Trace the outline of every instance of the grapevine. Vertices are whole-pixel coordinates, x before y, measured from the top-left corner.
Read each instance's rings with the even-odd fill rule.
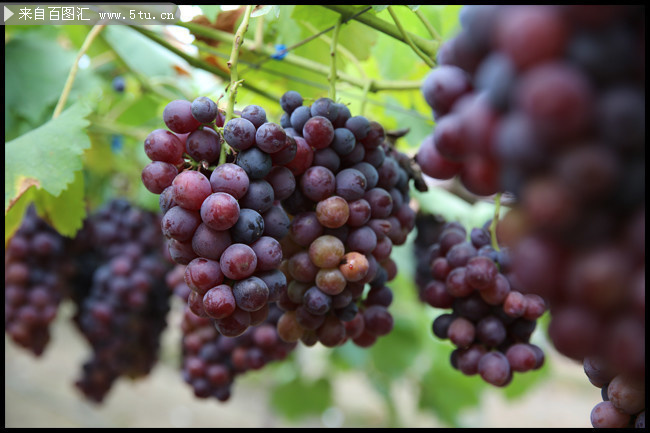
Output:
[[[69,327],[81,344],[83,359],[67,364],[69,393],[93,414],[109,414],[125,395],[166,375],[164,388],[230,415],[243,425],[286,426],[310,416],[325,426],[429,426],[476,427],[490,417],[530,425],[564,426],[561,415],[544,406],[544,419],[515,420],[509,404],[552,389],[559,401],[573,395],[556,364],[574,373],[586,407],[572,409],[576,424],[598,428],[645,428],[645,39],[644,5],[317,5],[152,6],[153,15],[172,7],[175,21],[153,26],[104,20],[86,26],[16,26],[28,20],[28,7],[6,20],[5,183],[5,318],[8,415],[26,399],[11,394],[28,366],[14,371],[21,351],[44,367],[62,349],[61,326]],[[357,399],[373,408],[364,414],[353,405],[346,387],[359,377],[378,398]],[[185,427],[193,425],[187,401],[155,420]],[[245,405],[247,416],[233,415],[249,389],[268,402],[269,413]],[[484,410],[486,399],[506,405],[507,417]],[[26,426],[39,420],[13,414],[7,425]],[[50,374],[52,390],[64,390],[62,376]],[[229,421],[219,414],[207,426],[224,428]]]

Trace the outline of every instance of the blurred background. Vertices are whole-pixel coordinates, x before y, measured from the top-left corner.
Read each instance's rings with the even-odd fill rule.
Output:
[[[580,365],[556,353],[546,339],[546,316],[540,321],[531,341],[544,349],[547,361],[542,369],[515,377],[513,383],[501,390],[487,385],[478,377],[466,377],[449,366],[452,344],[434,339],[430,325],[439,312],[419,302],[414,282],[413,232],[404,246],[394,248],[392,256],[400,267],[398,277],[393,281],[395,330],[367,350],[348,344],[336,349],[300,346],[287,359],[237,377],[229,402],[197,399],[180,374],[182,300],[175,298],[161,345],[160,360],[148,376],[135,381],[120,378],[101,405],[87,402],[73,385],[90,350],[71,322],[73,304],[63,302],[51,329],[52,339],[39,359],[18,347],[5,335],[5,427],[590,427],[589,414],[600,398],[600,390],[589,383]],[[139,174],[148,161],[141,145],[149,132],[163,126],[162,111],[168,101],[208,96],[217,101],[225,94],[231,43],[206,39],[189,29],[196,24],[208,25],[219,34],[233,36],[243,9],[214,6],[180,6],[181,25],[138,27],[107,25],[77,63],[79,68],[67,104],[83,103],[86,124],[74,125],[89,142],[87,150],[75,154],[85,173],[73,180],[83,195],[66,203],[68,213],[57,221],[60,232],[72,237],[84,216],[114,197],[123,197],[145,209],[158,211],[158,197],[144,189]],[[280,123],[279,97],[291,88],[310,100],[328,95],[327,72],[331,39],[325,31],[338,15],[320,6],[274,6],[251,21],[239,65],[240,77],[253,86],[239,88],[237,109],[253,103],[265,107],[269,120]],[[348,78],[337,83],[337,93],[353,114],[363,114],[381,123],[388,130],[407,130],[408,134],[397,141],[397,149],[412,155],[433,126],[432,113],[420,93],[419,84],[430,68],[403,44],[357,22],[351,22],[341,30],[338,71]],[[6,144],[46,123],[52,116],[70,69],[91,27],[82,25],[18,26],[5,26],[5,140]],[[494,214],[492,202],[468,202],[457,196],[454,184],[441,182],[417,198],[417,206],[469,226],[480,226]],[[457,31],[459,6],[421,6],[418,10],[444,40]],[[420,18],[405,6],[395,9],[407,29],[423,38],[430,37]],[[26,205],[19,201],[5,217],[5,240],[19,225]],[[289,55],[283,58],[272,57],[289,46]],[[359,83],[374,83],[379,91],[370,91]],[[377,10],[377,16],[386,19],[387,11]]]

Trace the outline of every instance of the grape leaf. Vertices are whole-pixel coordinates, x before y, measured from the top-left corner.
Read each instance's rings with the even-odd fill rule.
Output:
[[[318,415],[331,406],[332,398],[332,391],[330,382],[326,379],[322,378],[312,382],[299,377],[292,381],[279,385],[272,390],[270,403],[272,407],[281,414],[289,419],[296,420],[311,415]]]
[[[24,215],[28,206],[33,200],[35,189],[33,186],[27,190],[15,203],[13,207],[5,214],[5,249],[7,246],[8,242],[20,226]]]
[[[5,46],[5,127],[5,140],[11,140],[46,122],[49,118],[64,86],[67,77],[76,57],[75,52],[62,48],[50,34],[39,31],[32,34],[19,34],[12,38]],[[85,95],[96,90],[101,86],[98,78],[89,68],[78,71],[69,99],[73,100],[79,95]]]
[[[82,169],[75,173],[74,181],[57,197],[44,191],[37,191],[35,201],[37,209],[41,215],[47,215],[47,219],[56,230],[62,235],[72,238],[83,225],[86,214],[84,195],[84,175]]]
[[[58,117],[31,131],[5,144],[5,214],[20,196],[31,186],[44,190],[56,197],[60,195],[74,179],[75,172],[82,168],[81,156],[86,148],[90,148],[90,141],[84,129],[90,124],[85,118],[90,112],[90,107],[82,103],[77,103],[66,110]]]
[[[186,61],[175,54],[157,44],[141,34],[127,26],[119,25],[112,25],[105,28],[102,33],[101,36],[127,65],[132,70],[148,77],[165,76],[171,76],[175,75],[175,66],[178,66],[188,71],[189,67]]]

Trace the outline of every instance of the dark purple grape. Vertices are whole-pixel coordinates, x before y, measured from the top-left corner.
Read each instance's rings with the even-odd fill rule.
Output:
[[[224,138],[228,145],[237,150],[242,151],[251,148],[255,143],[256,128],[249,120],[242,118],[234,118],[225,123],[223,134],[224,134]]]

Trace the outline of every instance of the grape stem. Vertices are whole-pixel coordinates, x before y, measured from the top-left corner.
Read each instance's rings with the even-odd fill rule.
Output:
[[[403,36],[404,40],[421,59],[431,68],[435,68],[435,62],[418,48],[414,43],[402,25],[391,5],[387,9],[390,14],[397,27]]]
[[[209,72],[226,80],[230,79],[229,75],[217,67],[202,60],[194,57],[177,48],[152,31],[144,28],[141,26],[129,26],[132,28],[158,44],[182,58],[192,66]],[[279,100],[279,96],[273,95],[268,92],[249,83],[246,83],[243,87],[256,93],[266,98],[271,101],[276,102]],[[184,23],[178,23],[178,25],[182,25]]]
[[[330,85],[330,99],[336,102],[336,81],[337,77],[336,58],[336,53],[339,35],[341,27],[342,21],[342,17],[339,17],[335,26],[333,35],[331,43],[331,48],[330,52],[331,58],[331,69],[329,77]]]
[[[232,43],[234,38],[232,34],[194,23],[189,22],[185,23],[179,22],[177,25],[188,29],[194,34],[202,36],[226,43]],[[283,59],[282,62],[311,71],[324,76],[328,76],[330,69],[328,66],[322,64],[296,55],[289,52]],[[380,91],[406,91],[419,90],[421,85],[421,81],[373,81],[370,91],[374,93]],[[339,80],[345,82],[362,89],[367,85],[367,79],[354,77],[339,71],[338,76]],[[222,55],[218,51],[204,43],[198,42],[193,43],[202,51],[218,56]],[[271,55],[277,52],[274,48],[262,46],[259,51],[266,55]],[[241,48],[252,53],[252,48],[248,42],[244,42]],[[252,64],[251,68],[257,68],[261,66]]]
[[[336,5],[321,5],[324,7],[340,14],[345,17],[352,16],[352,19],[360,22],[400,41],[407,43],[403,33],[395,26],[371,14],[364,14],[353,16],[354,12],[354,6]],[[412,43],[431,58],[435,58],[439,42],[433,40],[429,40],[410,33],[406,32]]]
[[[492,246],[496,251],[500,250],[498,243],[496,229],[499,218],[500,211],[501,193],[497,193],[495,197],[495,206],[494,215],[490,227],[491,240]]]
[[[230,58],[227,63],[230,70],[230,84],[228,92],[228,98],[226,108],[226,116],[224,124],[233,118],[233,114],[236,98],[237,88],[241,82],[239,79],[238,72],[239,49],[243,42],[244,36],[247,30],[253,5],[247,5],[244,14],[243,19],[235,35]]]
[[[105,26],[105,24],[97,24],[91,29],[87,35],[77,55],[66,80],[63,90],[56,105],[52,118],[56,118],[61,114],[72,88],[78,69],[79,62],[97,36]]]
[[[418,9],[417,8],[414,12],[417,17],[418,17],[432,37],[433,38],[439,42],[443,41],[440,35],[436,30],[426,18],[422,12]]]

